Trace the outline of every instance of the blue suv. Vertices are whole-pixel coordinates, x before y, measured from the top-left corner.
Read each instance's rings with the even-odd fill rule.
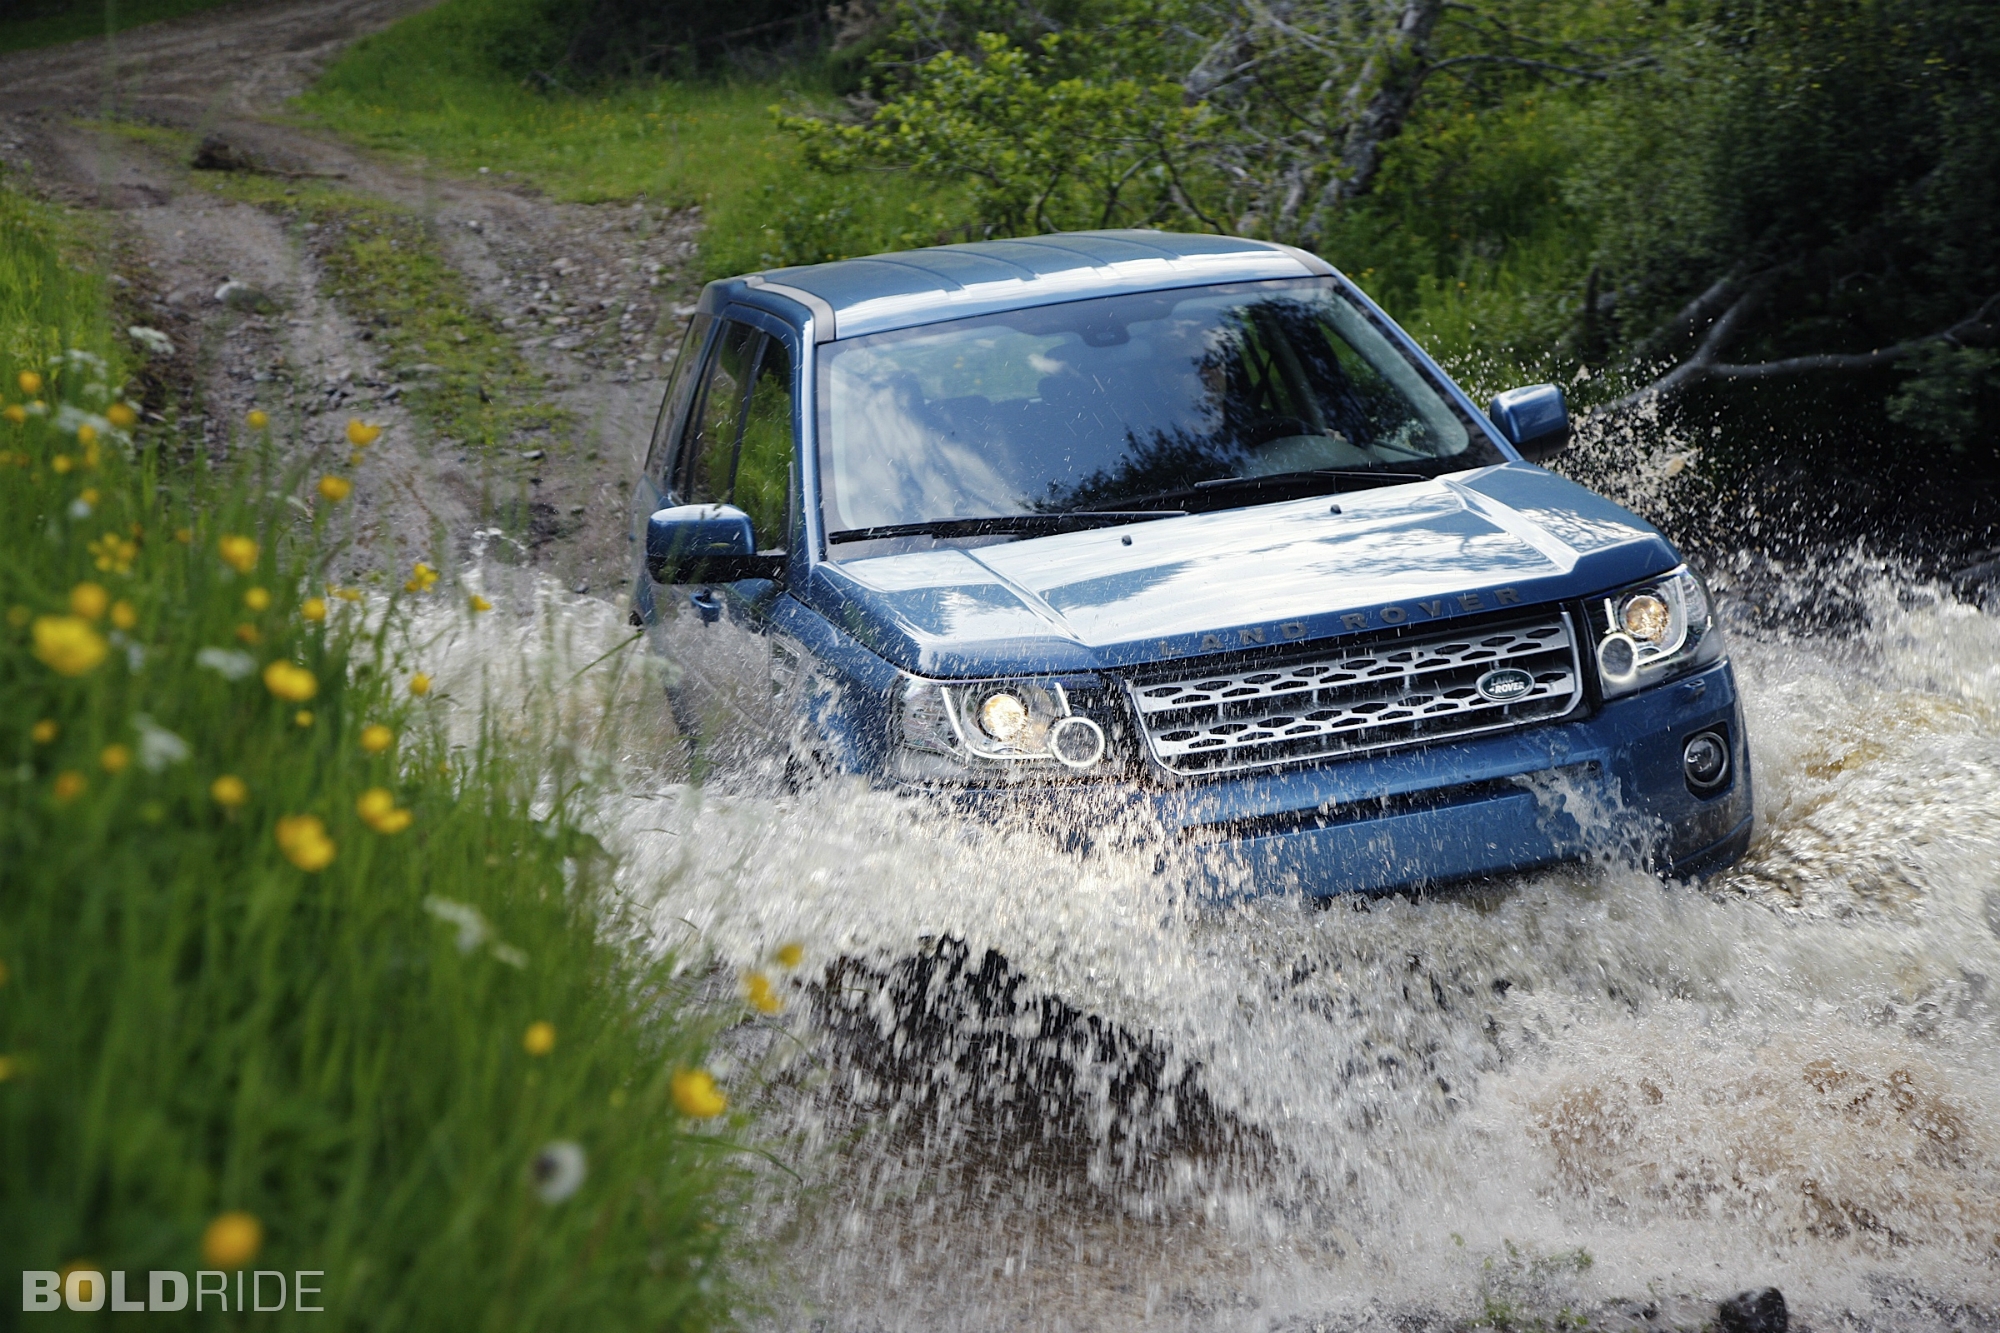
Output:
[[[1661,533],[1623,508],[1535,465],[1564,446],[1570,429],[1560,389],[1545,385],[1505,392],[1483,413],[1365,294],[1316,256],[1278,244],[1216,236],[1109,231],[960,245],[772,271],[708,284],[683,341],[635,497],[636,618],[654,627],[683,672],[673,696],[685,727],[718,710],[750,715],[813,764],[903,789],[1052,810],[1085,834],[1137,814],[1178,852],[1161,860],[1212,891],[1334,894],[1464,880],[1628,847],[1662,872],[1695,876],[1737,860],[1751,838],[1751,793],[1740,701],[1708,592]]]

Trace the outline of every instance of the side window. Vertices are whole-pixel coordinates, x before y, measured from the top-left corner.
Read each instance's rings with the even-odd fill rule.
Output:
[[[644,471],[660,491],[667,490],[666,470],[673,456],[673,444],[680,432],[697,379],[713,316],[698,313],[692,317],[684,332],[646,457]]]
[[[752,391],[745,420],[733,487],[733,503],[749,514],[760,545],[774,549],[786,547],[789,537],[788,501],[794,436],[793,382],[787,346],[776,337],[766,337],[756,361]]]
[[[673,468],[672,491],[681,504],[730,503],[746,511],[760,545],[768,550],[785,548],[789,538],[789,502],[794,432],[792,367],[785,342],[746,325],[725,322],[704,370],[683,443]]]
[[[683,503],[729,503],[735,460],[735,447],[740,429],[753,357],[764,336],[749,325],[726,323],[712,352],[691,423],[678,462],[675,489]]]

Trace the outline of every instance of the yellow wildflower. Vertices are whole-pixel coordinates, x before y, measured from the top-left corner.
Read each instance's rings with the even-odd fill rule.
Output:
[[[356,800],[356,813],[376,832],[386,836],[401,832],[409,826],[413,818],[409,810],[396,808],[393,795],[387,788],[376,787],[365,790]]]
[[[88,784],[83,775],[73,770],[65,770],[56,775],[53,785],[53,795],[58,802],[67,802],[81,795],[87,788]]]
[[[246,783],[236,775],[225,774],[216,778],[211,784],[209,790],[211,797],[217,804],[229,809],[237,808],[247,803],[250,794]]]
[[[138,417],[133,408],[121,401],[110,405],[106,410],[106,419],[115,427],[122,430],[129,430],[137,423]]]
[[[329,474],[321,477],[317,485],[318,492],[327,502],[337,503],[348,497],[352,489],[352,483],[345,478]]]
[[[79,444],[87,448],[95,443],[97,436],[95,428],[87,423],[79,425],[77,432],[77,437]]]
[[[86,487],[79,493],[79,497],[84,503],[93,507],[97,506],[101,500],[101,493],[94,487]]]
[[[324,822],[312,815],[282,816],[276,823],[275,838],[283,854],[297,867],[308,872],[318,872],[335,859],[337,845],[328,837]]]
[[[330,587],[330,591],[335,598],[350,603],[358,603],[365,600],[365,595],[360,589],[348,588]]]
[[[301,709],[294,714],[294,724],[301,729],[309,728],[314,724],[315,716],[310,710]]]
[[[93,557],[95,566],[100,572],[124,574],[129,574],[138,553],[138,542],[123,537],[113,532],[108,532],[88,543],[88,549]]]
[[[287,702],[302,703],[311,699],[317,694],[318,684],[316,677],[306,669],[281,659],[272,662],[263,671],[263,679],[270,693]]]
[[[108,642],[85,620],[75,616],[40,616],[33,621],[34,655],[47,666],[65,676],[82,676],[103,662],[109,651]]]
[[[432,684],[431,678],[427,674],[419,672],[412,675],[409,682],[409,689],[412,694],[420,697],[428,694]]]
[[[79,439],[84,445],[82,458],[85,469],[94,470],[99,467],[101,459],[101,451],[96,441],[96,431],[87,425],[79,429]],[[95,490],[88,493],[91,497],[89,502],[95,504]]]
[[[300,608],[301,615],[306,621],[316,623],[324,622],[327,615],[327,605],[323,599],[316,597],[309,597],[302,602]]]
[[[670,1088],[672,1099],[679,1110],[691,1118],[704,1119],[718,1117],[727,1110],[727,1097],[717,1087],[711,1074],[704,1070],[680,1070],[671,1075]]]
[[[18,404],[13,404],[0,411],[0,415],[17,426],[24,425],[28,416],[27,410]]]
[[[70,610],[76,615],[93,621],[103,617],[109,606],[109,594],[101,585],[88,581],[77,584],[69,595]]]
[[[59,725],[52,719],[45,718],[36,722],[31,729],[30,735],[33,742],[39,745],[48,744],[55,740],[60,733]]]
[[[193,540],[193,533],[191,528],[185,527],[175,528],[173,538],[178,544],[189,545]]]
[[[438,572],[426,563],[419,561],[414,564],[412,576],[405,584],[405,590],[411,593],[420,593],[428,591],[438,580]]]
[[[237,625],[234,632],[237,639],[243,643],[253,645],[261,641],[261,635],[255,626],[246,623]]]
[[[469,603],[471,611],[475,613],[487,612],[493,610],[493,604],[477,592],[470,595]]]
[[[359,743],[364,752],[371,754],[381,753],[391,747],[395,742],[395,734],[389,727],[379,724],[371,724],[363,729],[359,738]]]
[[[246,590],[243,599],[245,606],[253,612],[262,612],[268,609],[271,603],[271,596],[267,589],[259,586]]]
[[[23,394],[30,397],[38,395],[42,390],[44,383],[42,376],[34,371],[21,371],[17,377],[17,382]]]
[[[120,630],[130,631],[138,625],[138,615],[132,603],[124,599],[120,599],[111,606],[110,617],[113,625]]]
[[[261,409],[252,408],[246,415],[246,423],[252,430],[264,430],[270,423],[270,419],[267,413]]]
[[[203,1260],[217,1269],[238,1269],[251,1262],[261,1249],[263,1234],[261,1224],[255,1216],[241,1211],[223,1214],[214,1219],[204,1231],[201,1247]]]
[[[799,942],[787,942],[776,951],[775,958],[779,965],[787,969],[796,968],[802,960],[804,950]]]
[[[364,449],[376,441],[382,433],[381,427],[363,422],[359,419],[351,419],[346,428],[346,438],[355,449]]]
[[[65,453],[58,453],[51,459],[51,465],[54,471],[59,474],[66,474],[74,468],[75,460]]]
[[[554,1025],[547,1021],[537,1021],[530,1024],[524,1032],[522,1042],[524,1050],[531,1056],[539,1057],[548,1055],[554,1048],[556,1041],[556,1031]]]
[[[114,743],[104,748],[100,754],[100,764],[107,773],[115,775],[123,771],[131,763],[132,755],[130,748],[122,744]]]
[[[759,1012],[773,1016],[783,1009],[783,1000],[772,989],[769,979],[761,972],[753,971],[745,975],[745,986],[748,1003]]]
[[[254,540],[246,536],[232,534],[223,536],[218,543],[218,551],[222,559],[239,573],[247,574],[254,570],[258,562],[259,546]]]

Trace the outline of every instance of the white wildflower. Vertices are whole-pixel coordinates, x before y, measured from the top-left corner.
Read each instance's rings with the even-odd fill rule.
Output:
[[[549,1143],[537,1154],[531,1165],[531,1174],[538,1197],[547,1204],[558,1203],[574,1195],[584,1182],[587,1172],[587,1161],[582,1147],[571,1141],[561,1140]]]
[[[216,671],[228,680],[237,681],[248,677],[257,670],[256,658],[243,651],[210,647],[199,650],[195,658],[197,665]]]
[[[461,953],[469,953],[491,936],[491,927],[478,909],[468,904],[435,896],[428,896],[423,903],[425,910],[437,918],[457,926],[458,932],[456,943]]]
[[[150,355],[161,356],[172,356],[176,348],[168,335],[157,329],[145,326],[134,325],[128,328],[128,334],[132,340]]]
[[[147,771],[157,773],[169,766],[187,760],[191,753],[190,744],[176,734],[162,727],[147,715],[139,714],[133,717],[134,726],[139,735],[138,760]]]

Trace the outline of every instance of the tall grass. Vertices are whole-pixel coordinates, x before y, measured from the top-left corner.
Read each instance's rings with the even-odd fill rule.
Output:
[[[586,203],[647,198],[672,207],[700,206],[704,214],[702,270],[713,276],[870,250],[937,239],[949,198],[898,175],[871,177],[863,184],[825,180],[804,168],[793,142],[778,130],[771,109],[788,101],[827,106],[833,100],[823,77],[811,67],[797,67],[784,77],[679,82],[649,79],[571,88],[556,74],[523,76],[499,55],[531,12],[516,0],[447,0],[349,48],[300,101],[301,109],[351,138],[453,171],[511,173],[563,201]]]
[[[486,732],[454,748],[440,723],[403,604],[447,596],[444,584],[390,602],[346,600],[324,584],[338,487],[280,466],[267,441],[246,472],[192,478],[171,474],[126,412],[100,285],[61,258],[56,216],[0,195],[0,897],[0,1248],[9,1270],[123,1270],[138,1293],[149,1270],[319,1270],[323,1313],[284,1316],[322,1328],[701,1329],[725,1322],[736,1300],[733,1220],[745,1190],[729,1119],[688,1084],[711,1028],[671,966],[631,952],[604,895],[605,858],[576,821],[577,777]],[[151,1319],[158,1328],[214,1326],[215,1302]]]

